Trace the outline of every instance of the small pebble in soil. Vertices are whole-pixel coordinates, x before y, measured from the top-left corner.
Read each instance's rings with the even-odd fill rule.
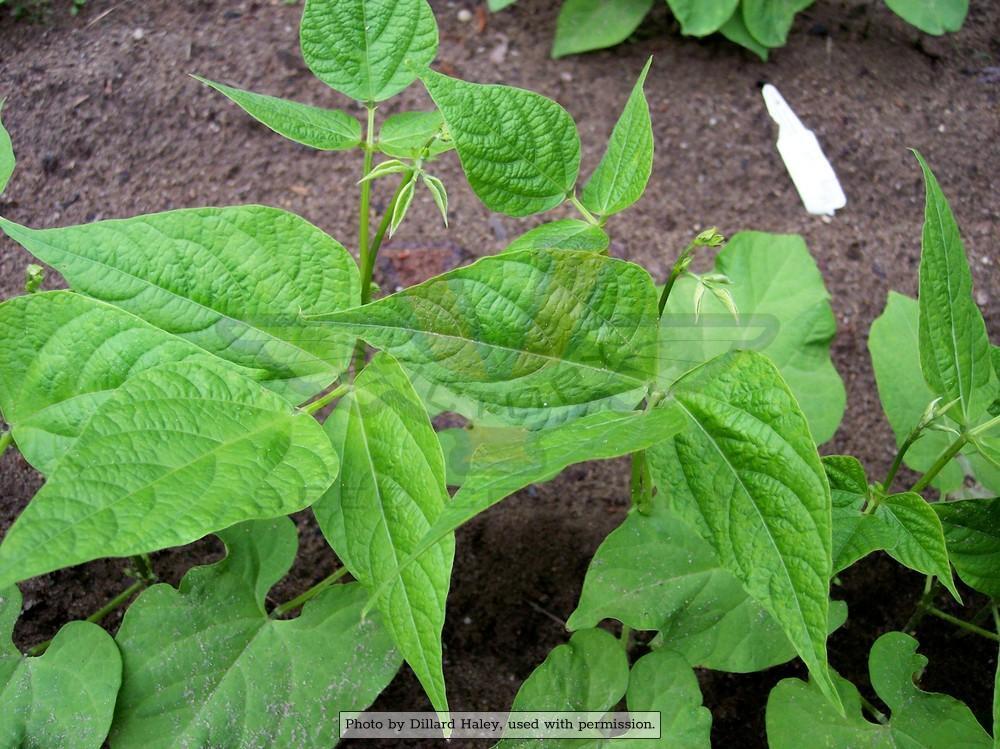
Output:
[[[472,12],[465,8],[463,8],[458,11],[457,16],[458,20],[463,23],[467,23],[472,20],[473,16]]]
[[[144,30],[141,28],[136,28],[132,33],[132,39],[136,41],[140,41],[144,38],[145,34]]]

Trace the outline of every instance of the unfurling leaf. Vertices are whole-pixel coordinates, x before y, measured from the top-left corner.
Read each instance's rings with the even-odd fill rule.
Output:
[[[536,93],[507,86],[474,84],[427,70],[422,76],[425,86],[444,117],[471,187],[488,208],[512,216],[524,216],[549,210],[563,202],[572,191],[579,170],[580,142],[575,123],[567,111],[554,101]]]
[[[413,166],[396,159],[390,159],[374,166],[372,170],[358,182],[361,183],[372,181],[389,175],[413,171]]]
[[[446,534],[413,565],[399,571],[399,562],[406,557],[440,516],[448,500],[442,451],[423,406],[399,365],[387,354],[379,354],[367,365],[324,426],[340,456],[343,467],[335,483],[313,509],[326,538],[354,576],[365,585],[377,590],[377,603],[384,616],[385,625],[421,683],[437,712],[448,712],[442,664],[441,634],[454,554],[454,534]]]
[[[28,294],[33,294],[39,291],[45,280],[45,269],[41,266],[33,263],[26,266],[25,273],[25,292]]]
[[[339,712],[365,709],[393,678],[401,662],[379,617],[360,616],[368,594],[359,584],[334,585],[306,603],[299,617],[284,621],[268,617],[264,596],[292,565],[297,547],[295,527],[287,518],[241,524],[220,533],[229,553],[219,563],[190,569],[177,589],[163,583],[146,590],[128,610],[116,637],[124,659],[124,680],[111,737],[112,746],[122,749],[166,749],[180,746],[329,748],[339,739]]]
[[[61,627],[42,657],[23,657],[12,642],[14,625],[21,611],[22,597],[16,585],[0,590],[0,741],[0,746],[48,749],[98,749],[103,745],[111,723],[121,679],[122,661],[117,647],[109,634],[94,623],[74,620]]]
[[[391,218],[389,230],[389,237],[393,236],[405,218],[414,196],[416,183],[415,175],[412,174],[405,178],[406,180],[401,189],[394,206]]]
[[[433,12],[425,0],[307,0],[300,27],[300,41],[303,57],[314,74],[332,88],[356,100],[370,104],[388,99],[410,85],[417,77],[417,71],[431,62],[437,53],[438,31]]]
[[[319,498],[337,472],[338,458],[318,422],[269,391],[225,366],[198,360],[159,365],[131,378],[105,399],[0,544],[0,587],[50,571],[102,557],[135,555],[192,542],[205,535],[244,520],[280,516],[302,509]]]
[[[243,90],[212,81],[199,76],[192,76],[197,80],[221,93],[239,106],[252,117],[280,135],[304,145],[321,150],[346,150],[360,145],[362,137],[361,125],[357,119],[339,110],[331,110],[284,99]]]
[[[430,192],[433,199],[442,217],[443,222],[446,228],[448,225],[448,197],[446,189],[443,183],[439,178],[425,173],[421,175],[421,179]]]

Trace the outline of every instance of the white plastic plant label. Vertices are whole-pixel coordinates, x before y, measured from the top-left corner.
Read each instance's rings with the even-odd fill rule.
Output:
[[[846,206],[846,198],[841,185],[829,161],[824,154],[814,133],[807,129],[776,88],[770,84],[765,84],[762,92],[769,114],[779,127],[777,149],[808,212],[815,215],[833,215],[835,211]]]

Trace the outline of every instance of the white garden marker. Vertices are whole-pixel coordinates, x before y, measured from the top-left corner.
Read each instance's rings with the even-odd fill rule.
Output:
[[[776,88],[770,84],[766,84],[761,91],[769,113],[779,127],[777,149],[808,212],[815,215],[833,215],[835,211],[846,206],[846,197],[831,164],[825,156],[814,133],[805,127]]]

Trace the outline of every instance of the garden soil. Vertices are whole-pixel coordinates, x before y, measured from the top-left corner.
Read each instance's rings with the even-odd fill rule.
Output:
[[[823,0],[797,19],[788,44],[766,64],[720,39],[683,39],[664,9],[655,10],[631,42],[612,50],[554,61],[547,56],[558,3],[526,0],[495,16],[468,2],[433,2],[441,29],[439,69],[474,81],[507,83],[536,90],[560,101],[580,123],[584,176],[596,166],[612,126],[647,56],[655,57],[648,84],[657,155],[649,190],[634,208],[609,222],[613,255],[645,263],[659,279],[694,233],[715,224],[727,234],[746,229],[804,234],[832,293],[838,328],[832,354],[847,387],[849,405],[843,425],[823,452],[857,454],[874,476],[884,475],[893,454],[893,438],[880,409],[865,341],[890,289],[915,294],[924,196],[919,171],[907,147],[920,149],[936,171],[961,225],[976,282],[976,296],[993,331],[1000,331],[1000,218],[1000,2],[973,0],[965,30],[949,38],[921,38],[879,3]],[[0,20],[0,97],[20,163],[0,205],[0,214],[31,226],[57,226],[175,208],[256,202],[299,212],[350,247],[356,246],[356,157],[313,152],[271,134],[186,75],[193,72],[269,94],[360,111],[309,75],[296,48],[299,7],[274,0],[89,0],[79,16],[56,4],[43,24]],[[445,672],[454,709],[497,710],[508,707],[520,683],[567,635],[562,624],[574,608],[590,556],[627,512],[627,464],[621,460],[572,467],[548,484],[524,490],[461,529],[444,638]],[[496,251],[539,220],[493,216],[473,197],[452,154],[438,166],[451,196],[450,230],[443,232],[428,194],[418,196],[401,235],[386,246],[377,271],[384,292]],[[867,676],[867,652],[880,633],[904,627],[922,590],[922,579],[877,554],[841,575],[832,595],[849,602],[851,619],[830,640],[833,665],[873,699]],[[849,204],[831,220],[806,215],[774,149],[775,132],[758,93],[763,82],[774,83],[821,140],[843,183]],[[25,610],[14,635],[22,648],[52,636],[63,621],[86,615],[123,587],[124,563],[110,559],[58,572],[23,584]],[[996,647],[927,618],[916,629],[929,663],[922,684],[966,700],[987,727]],[[765,746],[764,715],[767,691],[782,677],[805,675],[802,666],[791,664],[753,675],[700,674],[705,701],[714,714],[713,740],[720,748]],[[335,564],[307,513],[298,517],[302,551],[292,574],[271,596],[283,601],[329,573]],[[0,476],[0,534],[7,528],[42,482],[14,450],[7,452]],[[153,556],[157,573],[174,584],[191,565],[219,557],[217,540]],[[4,238],[0,243],[0,294],[19,294],[29,256]],[[405,667],[375,707],[418,710],[430,706]],[[415,85],[380,114],[428,106],[426,95]],[[937,605],[969,617],[984,601],[965,590],[964,610],[942,596]],[[389,191],[379,188],[374,203],[382,210]],[[390,742],[382,746],[424,746],[419,742]]]

